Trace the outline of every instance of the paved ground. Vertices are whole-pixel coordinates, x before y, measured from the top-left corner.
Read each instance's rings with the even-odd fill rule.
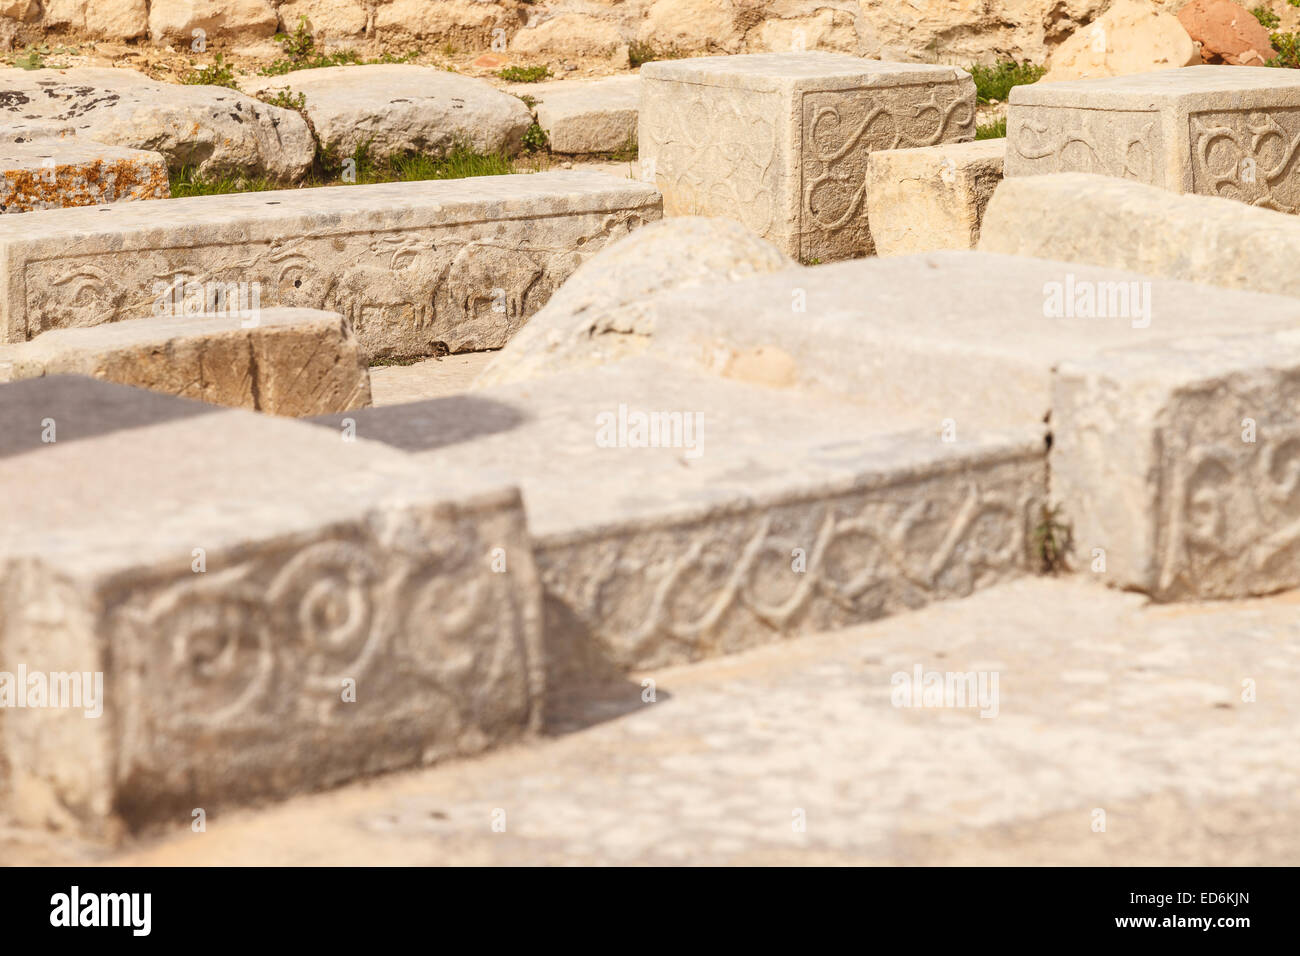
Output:
[[[1300,591],[1248,603],[1159,606],[1082,581],[1030,579],[860,628],[787,642],[738,656],[654,673],[656,702],[644,704],[639,676],[599,706],[575,701],[573,714],[588,726],[463,762],[390,776],[257,810],[210,815],[206,833],[192,833],[186,823],[111,851],[50,836],[0,830],[0,861],[35,862],[89,860],[133,864],[558,864],[803,863],[938,864],[1294,864],[1300,857],[1300,749],[1295,745],[1300,722]],[[891,676],[926,669],[998,674],[997,717],[984,718],[973,708],[908,709],[891,706]],[[1244,680],[1254,680],[1256,702],[1242,701]],[[1093,832],[1098,809],[1105,811],[1105,832]]]
[[[377,406],[403,404],[465,391],[496,351],[485,351],[452,354],[441,358],[431,358],[406,366],[375,366],[370,370],[373,405]]]

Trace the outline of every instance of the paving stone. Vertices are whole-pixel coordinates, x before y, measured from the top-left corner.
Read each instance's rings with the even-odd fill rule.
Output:
[[[16,213],[55,208],[94,205],[142,199],[164,199],[171,196],[166,162],[159,153],[103,145],[73,137],[61,138],[47,137],[20,143],[12,141],[0,143],[0,213]]]
[[[0,345],[0,383],[52,375],[76,374],[207,402],[289,416],[323,414],[371,404],[369,374],[353,331],[337,314],[299,309],[268,309],[244,314],[163,316],[84,328],[54,330],[26,343]]]
[[[954,443],[943,441],[936,423],[898,420],[840,402],[828,402],[699,374],[643,358],[430,401],[354,412],[358,435],[411,451],[435,474],[446,468],[496,473],[522,488],[548,600],[547,635],[549,687],[633,667],[657,666],[731,652],[788,636],[900,612],[1023,573],[1031,565],[1027,540],[1044,493],[1045,451],[1041,426],[984,434],[971,430]],[[660,414],[658,438],[635,430]]]
[[[1300,258],[1300,218],[1220,198],[1180,194],[1117,178],[1075,173],[1005,179],[997,189],[986,211],[979,247],[983,251],[1087,263],[1232,288],[1300,297],[1300,272],[1293,267]]]
[[[853,629],[783,642],[737,656],[636,675],[609,700],[587,701],[580,728],[521,747],[221,817],[220,827],[196,836],[182,820],[167,835],[111,853],[63,838],[0,837],[0,855],[19,863],[94,862],[140,865],[973,865],[1290,865],[1300,851],[1293,820],[1300,811],[1300,762],[1294,741],[1300,701],[1286,690],[1300,679],[1300,625],[1296,593],[1240,602],[1161,607],[1085,580],[1026,578]],[[984,719],[978,707],[893,707],[894,675],[911,676],[918,665],[927,673],[998,676],[998,716]],[[505,811],[506,831],[494,833],[485,822],[492,807]],[[654,680],[654,702],[643,700],[642,680]],[[1094,830],[1098,808],[1105,811],[1106,832]],[[1247,678],[1258,690],[1249,702],[1242,698]]]
[[[285,183],[300,180],[310,168],[315,156],[315,142],[305,121],[296,112],[269,105],[236,90],[222,87],[157,82],[134,70],[82,67],[60,70],[0,69],[6,94],[0,105],[0,124],[20,129],[30,124],[60,123],[73,126],[84,138],[109,145],[160,152],[174,171],[189,166],[203,175],[262,175]]]
[[[1300,211],[1300,179],[1290,174],[1293,141],[1300,135],[1300,78],[1290,70],[1204,65],[1139,74],[1014,87],[1009,96],[1006,177],[1059,172],[1086,172],[1132,179],[1176,192],[1220,196],[1287,212]]]
[[[1095,549],[1104,550],[1104,578],[1117,586],[1139,590],[1163,600],[1240,597],[1300,587],[1300,336],[1294,329],[1269,335],[1202,337],[1159,346],[1108,353],[1062,364],[1056,375],[1053,398],[1052,491],[1069,515],[1085,561],[1097,559]]]
[[[99,672],[103,675],[102,717],[71,708],[0,708],[9,813],[24,823],[111,835],[118,819],[131,826],[167,819],[192,823],[192,812],[332,785],[350,778],[481,750],[535,728],[541,712],[540,594],[518,490],[484,476],[415,468],[408,457],[379,445],[294,421],[223,409],[77,377],[52,377],[0,386],[0,666],[7,673]],[[346,701],[347,680],[355,681],[355,702]]]
[[[370,369],[372,405],[396,405],[459,393],[467,391],[477,377],[497,353],[486,351],[454,354],[439,358],[430,358],[408,365],[376,366]]]
[[[638,136],[642,176],[662,189],[666,214],[733,217],[802,261],[841,259],[872,253],[866,198],[866,165],[869,152],[971,140],[975,131],[975,87],[968,73],[952,67],[872,61],[841,54],[811,52],[695,58],[647,63],[641,68],[642,94]]]
[[[944,249],[972,249],[977,245],[983,212],[1002,177],[1005,138],[900,150],[880,150],[870,154],[867,170],[867,204],[871,212],[871,234],[877,255],[888,256]]]
[[[340,312],[352,322],[366,356],[412,356],[500,347],[581,263],[610,240],[661,216],[660,196],[649,185],[577,170],[444,181],[347,186],[187,198],[93,209],[50,211],[0,219],[0,250],[10,267],[0,298],[0,339],[16,343],[51,329],[91,325],[147,315],[171,285],[211,288],[235,283],[260,290],[260,305],[325,309]]]
[[[639,75],[610,77],[587,82],[570,81],[520,85],[512,90],[535,98],[537,122],[547,134],[551,151],[565,154],[614,153],[636,147],[640,86]]]
[[[521,99],[498,90],[486,82],[439,68],[405,64],[379,64],[302,70],[245,84],[250,91],[288,90],[305,95],[306,111],[320,144],[344,158],[364,146],[371,157],[383,158],[412,152],[441,157],[460,144],[478,153],[518,153],[533,117]]]

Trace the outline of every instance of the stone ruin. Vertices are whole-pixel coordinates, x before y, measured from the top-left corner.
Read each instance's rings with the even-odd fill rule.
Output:
[[[1299,587],[1300,314],[1293,83],[1284,71],[1208,66],[1015,90],[1005,142],[974,143],[974,86],[965,71],[811,52],[655,62],[641,72],[641,181],[584,171],[134,202],[25,213],[0,218],[0,511],[0,665],[104,675],[105,722],[72,710],[0,710],[0,809],[20,824],[102,838],[186,818],[190,808],[236,806],[483,751],[555,727],[566,707],[625,678],[946,603],[1048,571],[1165,602],[1254,598]],[[474,389],[422,401],[371,408],[370,363],[499,349]]]

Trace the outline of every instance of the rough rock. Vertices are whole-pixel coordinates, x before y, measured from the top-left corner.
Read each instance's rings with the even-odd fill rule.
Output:
[[[1119,0],[1102,15],[1087,25],[1081,27],[1051,53],[1049,69],[1040,82],[1053,82],[1123,75],[1185,66],[1202,62],[1196,46],[1176,16],[1158,8],[1147,0]]]
[[[583,14],[574,13],[560,15],[518,31],[510,41],[510,50],[519,53],[556,56],[603,56],[626,57],[627,42],[618,28],[613,23]]]
[[[301,416],[343,411],[370,404],[369,372],[352,329],[336,314],[297,309],[267,309],[245,314],[162,316],[76,329],[53,330],[27,343],[0,345],[0,382],[54,375],[75,374],[225,406],[247,408],[276,415]]]
[[[27,70],[0,68],[0,80],[6,92],[0,103],[0,123],[16,128],[53,122],[72,126],[85,138],[107,144],[163,153],[171,170],[194,166],[201,174],[265,175],[283,182],[297,181],[310,169],[316,147],[305,121],[295,112],[268,105],[242,93],[227,88],[158,83],[133,70],[101,68]]]
[[[1205,62],[1261,66],[1278,54],[1272,47],[1269,33],[1249,11],[1230,0],[1193,0],[1178,11],[1178,19],[1193,40],[1201,44],[1201,56]]]
[[[316,40],[331,40],[341,38],[360,37],[365,31],[369,18],[369,5],[358,0],[288,0],[278,5],[279,31],[290,35],[295,32],[303,16],[307,17],[308,28]]]
[[[271,0],[150,0],[149,13],[149,30],[153,42],[184,43],[187,47],[192,42],[195,30],[202,30],[207,37],[237,37],[241,39],[268,38],[276,32],[279,20]]]
[[[406,64],[380,64],[307,70],[248,84],[251,90],[289,89],[306,97],[306,109],[321,145],[346,157],[365,144],[373,157],[384,157],[410,152],[441,156],[460,143],[479,153],[517,153],[533,118],[521,99],[500,91],[483,81],[435,68]]]
[[[66,29],[74,32],[125,40],[135,39],[146,35],[149,30],[149,0],[44,0],[43,21],[46,26]]]
[[[551,151],[564,154],[613,153],[636,145],[640,84],[639,76],[618,76],[586,82],[574,81],[532,84],[528,94],[536,99],[536,121],[547,133]]]
[[[374,7],[373,22],[376,33],[388,39],[400,37],[433,40],[463,47],[485,47],[504,34],[494,34],[498,30],[518,28],[518,17],[514,5],[486,3],[475,0],[439,0],[435,4],[424,0],[380,0]]]
[[[8,134],[0,137],[0,213],[14,213],[146,199],[167,199],[170,194],[167,163],[159,153],[93,143],[76,136],[25,136],[11,129]]]
[[[184,301],[201,303],[233,283],[247,299],[257,290],[261,307],[324,308],[344,314],[355,328],[367,357],[422,355],[501,347],[578,267],[610,241],[661,216],[661,200],[651,186],[595,172],[557,171],[535,174],[245,193],[119,204],[111,217],[96,209],[71,209],[0,217],[0,250],[10,268],[0,296],[0,340],[30,340],[48,329],[85,326],[149,315],[168,290],[182,289]]]
[[[736,280],[796,265],[771,243],[754,235],[732,220],[679,217],[648,225],[606,249],[579,268],[535,317],[496,355],[475,383],[476,387],[525,380],[564,369],[601,364],[645,349],[654,328],[647,318],[650,298],[663,291]]]
[[[986,212],[979,248],[984,251],[1083,263],[1232,288],[1300,297],[1300,272],[1293,267],[1300,259],[1300,218],[1224,199],[1173,193],[1122,179],[1071,173],[1007,179],[999,186]]]
[[[877,255],[885,256],[945,249],[973,249],[977,243],[985,207],[1002,178],[1005,138],[900,150],[880,150],[870,154],[867,170],[867,204],[871,211],[871,232]]]
[[[666,214],[732,217],[802,261],[843,259],[872,253],[865,185],[867,158],[872,151],[972,140],[975,132],[974,82],[965,71],[952,67],[870,61],[840,54],[815,52],[696,58],[646,63],[641,70],[642,93],[638,139],[642,176],[662,190]]]

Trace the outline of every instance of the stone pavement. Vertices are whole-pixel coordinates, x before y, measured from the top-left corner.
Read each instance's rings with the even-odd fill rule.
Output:
[[[1090,864],[1288,864],[1300,850],[1293,822],[1300,807],[1300,754],[1293,744],[1300,703],[1288,690],[1300,676],[1300,594],[1222,604],[1147,605],[1139,596],[1107,590],[1086,579],[1023,579],[906,615],[694,665],[630,676],[597,701],[579,702],[548,729],[553,736],[448,766],[395,774],[273,806],[208,817],[206,833],[191,832],[189,819],[119,848],[0,828],[0,860],[11,863],[94,861],[136,865],[319,864]],[[999,676],[997,717],[981,718],[978,709],[891,707],[891,677],[927,671],[980,671]],[[644,702],[645,680],[654,681],[654,703]],[[1252,680],[1255,700],[1242,700]]]

